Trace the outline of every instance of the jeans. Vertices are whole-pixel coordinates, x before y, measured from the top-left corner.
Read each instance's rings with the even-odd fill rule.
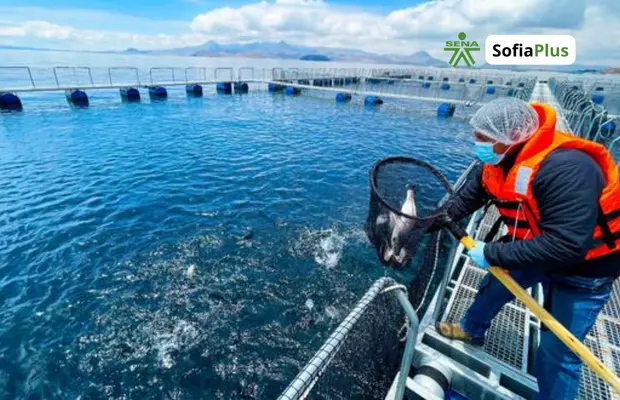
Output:
[[[511,276],[522,286],[526,288],[542,282],[545,295],[545,307],[558,321],[581,341],[583,341],[604,305],[609,299],[615,277],[593,278],[575,276],[549,275],[532,271],[511,271]],[[570,400],[577,397],[581,373],[582,361],[550,331],[544,326],[541,330],[540,346],[537,353],[535,368],[540,392],[534,399],[539,400],[555,399]],[[497,280],[491,274],[487,273],[480,285],[479,291],[473,303],[461,321],[462,328],[474,338],[483,338],[492,320],[504,305],[515,297]]]

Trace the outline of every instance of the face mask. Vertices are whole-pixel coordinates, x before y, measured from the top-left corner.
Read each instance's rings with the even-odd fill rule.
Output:
[[[494,144],[489,142],[475,142],[475,154],[478,159],[484,163],[495,165],[499,164],[503,160],[505,153],[501,155],[495,153],[493,149]]]

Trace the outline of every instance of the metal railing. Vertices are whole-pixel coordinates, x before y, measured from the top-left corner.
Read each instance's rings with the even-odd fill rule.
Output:
[[[611,151],[618,139],[613,137],[617,134],[617,127],[620,122],[620,116],[611,114],[605,106],[594,102],[592,92],[583,89],[585,84],[569,80],[562,80],[555,78],[549,79],[549,86],[563,112],[566,121],[570,130],[576,135],[580,137],[609,145]],[[593,86],[601,83],[596,82],[587,86],[594,89],[601,88],[600,86]],[[620,101],[620,90],[615,100]],[[610,98],[610,93],[605,95]]]
[[[381,295],[395,295],[408,319],[409,324],[405,348],[402,358],[397,386],[395,400],[403,399],[408,374],[412,361],[419,323],[417,315],[409,301],[403,286],[397,284],[392,278],[384,277],[375,282],[349,314],[324,343],[302,370],[298,374],[279,397],[280,400],[304,399],[309,395],[326,369],[345,343],[351,331],[358,321],[368,310],[370,305]]]

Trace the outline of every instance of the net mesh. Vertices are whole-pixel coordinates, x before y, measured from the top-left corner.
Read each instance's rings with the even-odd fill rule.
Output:
[[[384,288],[396,283],[390,278],[383,278],[376,282],[292,382],[279,398],[283,400],[300,399],[376,399],[385,397],[399,368],[404,345],[399,339],[405,319],[403,311],[394,292],[380,293]]]
[[[473,116],[470,121],[470,124],[475,131],[480,133],[499,142],[507,144],[511,144],[523,142],[532,136],[538,128],[538,117],[536,111],[527,103],[522,100],[514,98],[499,98],[481,107]]]
[[[452,193],[451,185],[443,175],[427,163],[412,158],[400,157],[391,157],[378,162],[372,169],[370,179],[370,201],[366,229],[369,240],[375,248],[379,259],[384,265],[396,268],[402,268],[408,264],[418,248],[425,233],[445,216],[438,207],[439,201]]]
[[[394,295],[382,295],[374,301],[369,310],[360,319],[337,354],[326,369],[322,379],[318,381],[308,399],[376,399],[385,397],[398,370],[404,345],[399,340],[399,331],[404,322],[403,313]]]

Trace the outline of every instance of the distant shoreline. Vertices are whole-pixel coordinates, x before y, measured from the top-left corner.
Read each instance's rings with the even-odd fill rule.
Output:
[[[433,58],[426,52],[417,52],[427,59],[423,62],[410,62],[397,58],[407,56],[385,56],[356,50],[338,49],[331,49],[335,52],[340,52],[341,57],[335,58],[319,53],[307,53],[300,56],[296,54],[285,54],[281,53],[271,54],[263,52],[240,52],[236,53],[224,52],[210,52],[197,50],[190,54],[182,54],[175,52],[183,49],[155,50],[142,50],[131,48],[122,51],[110,50],[81,50],[38,48],[33,47],[0,45],[0,50],[49,52],[93,54],[128,55],[169,56],[204,58],[235,58],[268,59],[292,61],[331,62],[370,64],[386,64],[416,67],[450,68],[445,62]],[[508,67],[498,68],[486,64],[483,64],[474,68],[476,69],[504,70],[517,72],[538,71],[577,74],[620,75],[620,67],[578,65],[574,66],[534,66],[530,68],[516,67]],[[350,51],[354,54],[346,54]]]

